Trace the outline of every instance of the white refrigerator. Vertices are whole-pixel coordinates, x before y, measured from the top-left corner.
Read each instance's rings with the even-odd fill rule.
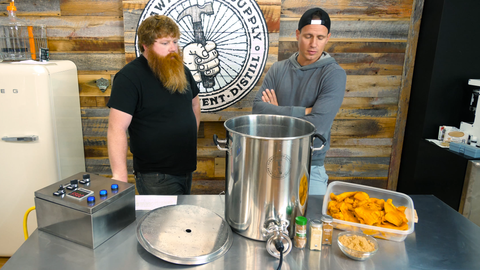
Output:
[[[0,256],[11,256],[24,243],[23,220],[25,212],[34,205],[34,192],[42,188],[79,172],[85,172],[85,164],[78,84],[77,69],[74,63],[70,61],[52,61],[46,62],[27,61],[0,63],[0,196],[1,200],[0,209]],[[30,235],[36,228],[37,224],[35,212],[31,212],[28,219],[28,231]]]

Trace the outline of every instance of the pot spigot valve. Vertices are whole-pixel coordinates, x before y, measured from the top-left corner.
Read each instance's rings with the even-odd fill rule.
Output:
[[[280,259],[281,255],[280,251],[282,252],[284,257],[286,255],[292,250],[292,242],[289,236],[289,233],[287,229],[289,225],[289,220],[281,220],[280,222],[272,221],[269,222],[267,228],[264,228],[263,231],[264,235],[268,238],[266,242],[266,248],[269,254],[279,259]],[[283,246],[283,252],[277,249],[278,246]]]

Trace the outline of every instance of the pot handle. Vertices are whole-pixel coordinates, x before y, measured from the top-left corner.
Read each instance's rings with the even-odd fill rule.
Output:
[[[217,135],[215,133],[213,136],[213,141],[215,145],[216,145],[218,149],[224,151],[228,151],[228,148],[222,148],[219,143],[221,143],[226,144],[227,140],[226,139],[222,140],[219,140]]]
[[[315,139],[315,137],[321,140],[322,142],[322,143],[321,147],[315,148],[314,149],[313,145],[311,146],[312,150],[313,151],[317,151],[322,150],[326,143],[326,140],[322,135],[318,134],[314,134],[313,136]]]

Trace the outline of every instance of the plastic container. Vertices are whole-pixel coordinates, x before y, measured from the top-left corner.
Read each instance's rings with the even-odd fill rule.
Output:
[[[460,154],[462,154],[475,158],[479,158],[480,156],[480,148],[476,146],[464,144],[464,143],[451,142],[449,146],[449,149]]]
[[[330,195],[332,192],[336,195],[344,192],[359,191],[365,192],[371,197],[387,200],[388,199],[392,199],[392,203],[397,207],[402,206],[406,206],[405,214],[408,221],[408,230],[399,230],[386,228],[358,223],[345,221],[333,218],[333,227],[342,230],[358,232],[362,232],[367,235],[370,235],[377,238],[395,241],[399,242],[404,241],[406,237],[414,231],[414,205],[412,200],[409,196],[399,192],[362,185],[339,181],[335,181],[328,185],[323,201],[322,214],[327,215],[327,207],[330,200]]]

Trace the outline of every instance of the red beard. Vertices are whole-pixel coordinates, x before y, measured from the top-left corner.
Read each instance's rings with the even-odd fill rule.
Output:
[[[159,55],[154,51],[150,50],[147,57],[148,63],[152,71],[155,75],[162,83],[171,93],[178,93],[182,94],[186,92],[188,84],[186,77],[183,63],[182,58],[178,53],[171,53],[164,57]]]

